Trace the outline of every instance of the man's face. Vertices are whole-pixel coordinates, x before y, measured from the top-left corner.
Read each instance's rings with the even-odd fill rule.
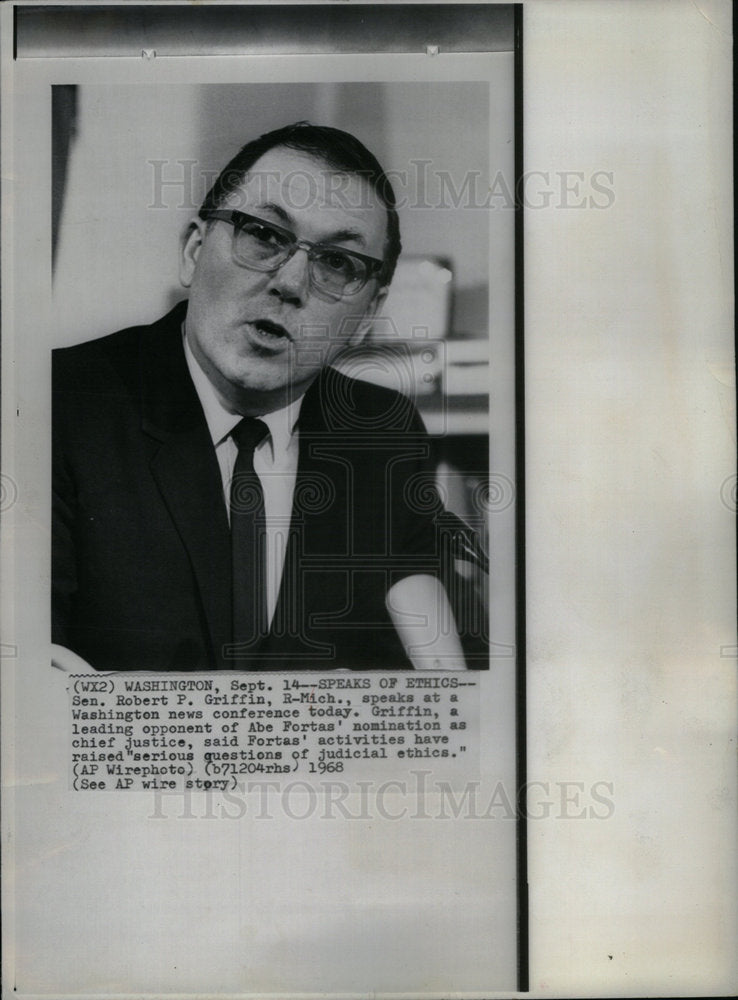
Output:
[[[279,408],[306,390],[323,367],[333,361],[346,345],[354,346],[362,340],[386,292],[373,278],[356,294],[345,297],[330,296],[311,285],[307,253],[300,249],[276,271],[254,271],[235,262],[232,253],[233,226],[225,221],[193,221],[183,241],[180,270],[182,284],[191,289],[185,329],[191,350],[221,396],[241,412],[256,414]],[[340,175],[309,154],[278,146],[262,156],[220,208],[239,210],[292,231],[299,240],[331,244],[382,260],[384,256],[387,212],[368,182],[357,175]]]

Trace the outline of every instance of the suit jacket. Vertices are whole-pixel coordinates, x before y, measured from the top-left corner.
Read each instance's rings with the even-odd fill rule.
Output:
[[[53,427],[53,640],[74,650],[98,669],[223,669],[235,665],[229,649],[231,605],[230,535],[218,465],[201,406],[185,363],[181,327],[187,305],[182,303],[154,325],[127,329],[101,339],[54,352]],[[399,393],[348,378],[329,367],[305,394],[300,415],[299,456],[290,532],[279,598],[271,630],[249,669],[406,668],[410,666],[385,608],[385,593],[400,577],[419,572],[439,573],[440,557],[436,519],[439,507],[429,472],[430,443],[412,403]]]

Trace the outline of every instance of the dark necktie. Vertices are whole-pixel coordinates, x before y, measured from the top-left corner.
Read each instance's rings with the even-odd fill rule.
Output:
[[[268,631],[266,596],[266,522],[263,490],[253,464],[255,449],[268,433],[268,428],[263,422],[251,417],[244,417],[231,433],[238,447],[238,454],[232,476],[230,494],[230,508],[232,572],[233,643],[238,646],[233,664],[235,668],[256,669],[259,644]]]

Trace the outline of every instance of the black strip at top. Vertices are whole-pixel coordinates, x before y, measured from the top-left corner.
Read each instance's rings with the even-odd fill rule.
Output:
[[[259,4],[229,5],[129,4],[117,6],[16,6],[17,58],[125,56],[141,57],[142,50],[155,50],[157,56],[425,52],[427,45],[438,46],[439,52],[482,52],[514,50],[513,4],[424,4]]]

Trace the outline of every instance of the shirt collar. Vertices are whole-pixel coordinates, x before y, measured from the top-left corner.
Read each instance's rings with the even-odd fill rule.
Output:
[[[205,374],[191,350],[187,338],[183,337],[186,362],[204,413],[209,432],[214,446],[218,446],[232,431],[242,418],[242,414],[234,411],[227,405]],[[285,451],[288,447],[295,432],[304,395],[295,398],[288,406],[258,417],[268,426],[274,453]]]

